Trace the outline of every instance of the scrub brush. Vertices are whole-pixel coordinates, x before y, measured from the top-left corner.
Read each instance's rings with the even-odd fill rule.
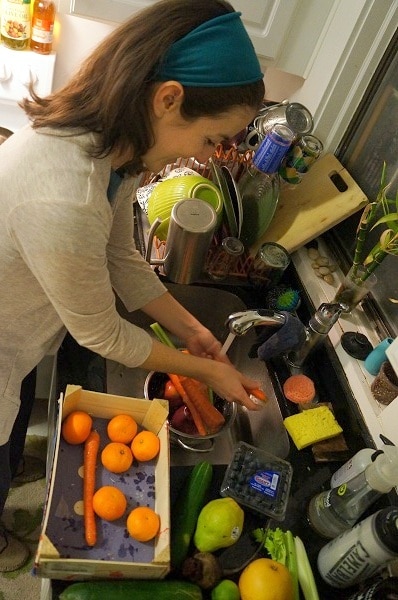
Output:
[[[291,312],[295,310],[299,307],[300,301],[300,296],[298,291],[292,288],[284,286],[275,286],[267,295],[267,301],[269,308],[276,310]]]

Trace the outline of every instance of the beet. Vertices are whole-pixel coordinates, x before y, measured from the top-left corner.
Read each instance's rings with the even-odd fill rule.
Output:
[[[198,431],[196,427],[191,414],[188,408],[184,405],[176,410],[172,416],[170,422],[171,427],[176,430],[189,435],[197,435]]]

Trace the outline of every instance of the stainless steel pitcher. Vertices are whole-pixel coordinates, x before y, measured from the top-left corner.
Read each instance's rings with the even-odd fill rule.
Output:
[[[217,214],[213,207],[204,200],[188,198],[176,203],[172,209],[166,244],[164,257],[160,259],[154,259],[150,257],[153,239],[161,220],[157,219],[152,225],[149,236],[146,259],[151,265],[162,265],[164,274],[173,282],[181,284],[189,284],[198,280],[203,270],[206,258],[217,224]]]

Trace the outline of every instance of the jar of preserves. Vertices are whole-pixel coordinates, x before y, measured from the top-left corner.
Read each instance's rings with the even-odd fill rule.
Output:
[[[8,48],[16,50],[23,50],[29,47],[31,31],[31,23],[30,8],[31,0],[2,0],[1,7],[1,41]]]

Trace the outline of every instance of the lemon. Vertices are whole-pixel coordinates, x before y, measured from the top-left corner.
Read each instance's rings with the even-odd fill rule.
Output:
[[[243,570],[240,576],[238,584],[241,597],[241,600],[294,600],[294,591],[292,578],[288,569],[282,564],[271,559],[265,558],[261,558],[253,561]]]
[[[218,585],[212,590],[211,595],[211,600],[239,600],[241,598],[238,585],[234,581],[227,579],[223,579],[225,580],[220,581]]]

